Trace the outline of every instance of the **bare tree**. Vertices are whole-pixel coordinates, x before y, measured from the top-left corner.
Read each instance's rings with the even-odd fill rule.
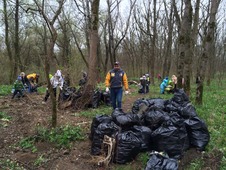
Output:
[[[164,76],[169,75],[170,70],[171,66],[172,56],[172,50],[173,34],[173,24],[174,26],[173,17],[173,3],[171,3],[170,7],[170,11],[168,11],[167,5],[165,1],[164,4],[165,9],[167,24],[167,29],[166,27],[167,32],[166,34],[168,35],[165,42],[166,42],[165,44],[165,48],[163,68],[163,73],[162,75]]]
[[[9,38],[9,26],[8,19],[7,4],[6,0],[4,0],[3,3],[4,16],[5,30],[5,42],[9,58],[10,62],[10,83],[12,83],[15,76],[14,73],[14,60],[13,58],[11,46]]]
[[[14,19],[14,23],[13,21],[14,26],[14,30],[10,30],[9,25],[9,18],[7,8],[7,1],[5,0],[3,2],[4,17],[5,27],[5,41],[8,54],[10,62],[10,84],[14,80],[17,75],[18,68],[23,69],[23,67],[20,56],[20,49],[19,26],[20,23],[19,10],[20,5],[19,0],[16,0],[15,4]],[[10,42],[10,38],[11,36],[11,40]]]
[[[77,109],[82,109],[84,108],[91,102],[94,91],[97,81],[96,82],[97,78],[97,53],[99,38],[98,34],[99,14],[99,0],[93,0],[91,7],[91,27],[89,33],[90,37],[89,40],[90,44],[89,61],[88,75],[88,79],[83,92],[82,96],[74,102],[71,104]]]
[[[185,4],[184,13],[181,21],[180,21],[178,13],[176,11],[175,3],[174,1],[175,16],[178,24],[179,32],[179,50],[178,65],[177,69],[178,81],[178,87],[181,88],[182,88],[182,80],[183,78],[185,83],[184,86],[185,90],[188,95],[190,94],[190,81],[191,53],[191,35],[192,15],[192,11],[191,0],[185,0]]]
[[[198,77],[196,92],[196,104],[202,104],[203,90],[205,77],[206,67],[208,60],[210,57],[210,55],[213,55],[212,51],[214,51],[214,44],[213,46],[214,41],[214,37],[216,29],[216,16],[220,2],[222,1],[220,0],[214,0],[216,1],[211,1],[210,16],[208,24],[207,33],[204,38],[203,45],[204,48],[202,53],[201,60],[199,67],[200,67],[199,73],[197,73]]]
[[[116,61],[117,51],[119,47],[126,35],[128,30],[130,21],[130,16],[131,18],[133,8],[135,4],[136,0],[130,0],[130,6],[128,14],[128,17],[126,22],[122,20],[121,15],[120,17],[119,5],[121,2],[121,0],[117,0],[113,1],[107,0],[107,17],[104,26],[105,30],[104,34],[105,50],[106,55],[105,56],[104,68],[104,72],[106,72],[107,68],[107,64],[109,60],[112,67],[113,67],[114,62]],[[117,24],[120,24],[119,28],[118,26],[117,28]],[[116,11],[116,14],[114,14],[112,13]]]
[[[70,25],[70,21],[67,17],[64,11],[63,12],[62,20],[58,18],[58,22],[60,26],[61,30],[61,33],[59,37],[58,35],[58,39],[57,44],[60,49],[60,60],[63,67],[68,68],[71,66],[69,65],[70,59],[70,52],[71,54],[70,47],[71,36]]]
[[[56,98],[54,94],[53,88],[50,82],[49,76],[50,70],[50,63],[54,56],[54,48],[57,38],[57,33],[56,29],[54,25],[57,19],[61,12],[61,10],[65,1],[66,0],[59,1],[58,4],[59,5],[52,18],[52,19],[49,18],[47,14],[47,11],[45,11],[45,3],[43,0],[41,4],[36,0],[34,0],[40,14],[41,14],[47,25],[50,33],[51,35],[51,39],[50,37],[47,49],[47,54],[45,58],[45,73],[48,86],[49,91],[50,89],[50,94],[52,105],[52,127],[56,127],[57,123],[57,105]]]

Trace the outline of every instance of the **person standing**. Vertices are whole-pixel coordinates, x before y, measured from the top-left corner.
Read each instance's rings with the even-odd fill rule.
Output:
[[[172,75],[172,79],[171,77],[174,87],[173,85],[173,93],[177,87],[177,77],[174,75]]]
[[[161,82],[162,78],[160,73],[158,73],[157,77],[159,82]]]
[[[148,93],[148,84],[146,75],[144,73],[144,75],[140,77],[140,84],[142,88],[141,87],[140,93],[144,94]]]
[[[111,100],[113,109],[117,108],[121,109],[122,105],[123,85],[124,86],[125,92],[125,94],[128,94],[128,81],[126,73],[120,68],[119,62],[115,62],[114,64],[114,68],[107,73],[105,81],[106,89],[107,94],[110,91]]]
[[[52,85],[55,97],[56,97],[57,89],[57,87],[59,87],[61,91],[63,89],[64,81],[63,76],[62,78],[62,74],[60,70],[56,70],[58,71],[54,74],[55,75],[51,77],[50,80],[51,85]],[[48,102],[47,101],[50,95],[49,89],[47,87],[46,93],[44,98],[44,102]]]
[[[146,86],[147,92],[148,94],[149,90],[150,82],[150,77],[149,73],[147,73],[145,74],[146,80],[146,84],[147,88]]]

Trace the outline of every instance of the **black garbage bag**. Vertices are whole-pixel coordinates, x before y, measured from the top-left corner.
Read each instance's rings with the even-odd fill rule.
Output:
[[[141,87],[138,91],[138,93],[143,93],[143,88]]]
[[[190,143],[187,131],[185,121],[184,123],[185,119],[180,116],[180,115],[175,112],[172,112],[168,115],[170,115],[170,120],[173,124],[176,128],[177,127],[178,130],[180,135],[180,138],[183,150],[185,151],[185,150],[189,149],[190,145]]]
[[[149,107],[160,108],[158,109],[164,110],[165,108],[165,104],[166,100],[165,99],[157,98],[151,98],[153,99],[148,99],[149,105]]]
[[[139,153],[141,149],[141,146],[142,142],[139,137],[135,132],[131,131],[124,131],[126,132],[119,133],[117,134],[116,139],[116,146],[115,150],[114,161],[115,163],[124,164],[133,160]]]
[[[208,144],[210,137],[210,135],[207,127],[204,121],[197,117],[192,117],[192,118],[185,120],[186,127],[191,145],[198,148],[197,149],[201,151],[205,150],[205,146]]]
[[[170,99],[171,100],[166,100],[165,105],[165,109],[168,113],[173,112],[178,112],[178,110],[180,106],[179,104]]]
[[[167,113],[162,110],[161,109],[152,107],[148,112],[144,113],[144,117],[145,123],[146,126],[153,130],[157,129],[163,122],[169,119],[168,113]]]
[[[86,78],[83,78],[79,80],[79,86],[82,86],[86,84],[87,80]]]
[[[93,96],[92,97],[92,108],[98,108],[100,104],[101,100],[101,95],[102,95],[100,90],[98,89],[97,88],[94,92]]]
[[[62,100],[71,100],[71,99],[73,95],[76,91],[76,88],[74,87],[70,87],[66,85],[64,85],[63,88],[63,93],[59,95],[63,95],[61,96],[62,98]]]
[[[195,107],[189,102],[188,103],[184,103],[181,107],[178,108],[178,112],[183,118],[188,119],[194,117],[198,116],[197,115]]]
[[[126,129],[130,128],[134,125],[139,125],[141,124],[139,120],[139,118],[137,114],[129,113],[124,113],[122,114],[121,114],[113,118],[113,120],[116,124],[124,129]]]
[[[92,121],[91,128],[91,132],[89,136],[89,139],[92,140],[93,140],[93,136],[95,131],[99,125],[99,124],[104,123],[108,123],[112,122],[112,117],[108,115],[98,115],[94,117]]]
[[[102,92],[101,99],[103,102],[104,103],[106,104],[104,105],[111,106],[111,104],[110,93],[104,92]]]
[[[151,153],[149,160],[147,163],[145,170],[178,170],[178,161],[176,159],[168,158],[170,157],[154,152],[156,153]]]
[[[172,100],[173,101],[180,104],[181,105],[185,102],[189,102],[189,98],[186,93],[185,93],[183,89],[176,89],[174,93],[174,97],[173,95]]]
[[[103,141],[104,135],[106,135],[110,137],[114,137],[115,135],[120,129],[114,122],[109,122],[111,123],[103,123],[99,124],[99,125],[95,131],[93,137],[91,149],[91,154],[94,155],[100,155],[101,153],[101,149]]]
[[[123,115],[124,113],[121,109],[117,108],[112,112],[112,114],[111,115],[113,120],[115,120],[119,115]]]
[[[149,128],[145,126],[140,126],[134,125],[131,130],[137,134],[140,139],[141,143],[141,150],[142,152],[152,150],[152,143],[151,138],[152,130]]]
[[[179,159],[183,156],[184,151],[188,149],[189,145],[188,144],[189,139],[185,127],[183,128],[184,127],[177,128],[177,127],[173,125],[173,124],[170,120],[168,121],[163,123],[161,127],[160,127],[154,131],[152,133],[153,146],[156,151],[162,152],[166,152],[169,156],[174,158]]]
[[[132,113],[136,114],[145,112],[148,108],[149,107],[149,103],[148,100],[144,99],[140,99],[136,100],[133,104],[132,109]]]
[[[185,119],[182,117],[176,112],[171,112],[169,113],[170,119],[170,120],[173,124],[173,125],[177,127],[181,127],[185,126],[185,122],[184,124]]]

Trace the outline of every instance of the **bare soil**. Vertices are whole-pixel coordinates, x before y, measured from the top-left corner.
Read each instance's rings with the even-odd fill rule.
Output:
[[[45,96],[38,94],[29,94],[27,97],[11,100],[11,96],[0,97],[0,111],[5,112],[12,118],[5,127],[0,125],[0,160],[4,160],[8,159],[17,163],[22,167],[29,170],[37,169],[40,170],[92,170],[115,169],[115,165],[111,164],[108,168],[100,167],[96,166],[96,160],[90,154],[91,143],[88,137],[90,131],[90,127],[92,119],[90,119],[80,116],[75,116],[75,112],[71,110],[58,110],[58,126],[67,124],[72,125],[80,124],[87,134],[86,140],[74,142],[72,149],[58,149],[51,144],[46,142],[37,142],[36,144],[37,151],[33,153],[31,150],[25,150],[15,145],[23,138],[35,135],[37,126],[50,127],[51,121],[51,114],[50,99],[46,104],[42,104],[43,98]],[[210,154],[202,154],[191,148],[184,156],[180,163],[180,168],[181,170],[188,166],[192,160],[202,157],[204,162],[205,169],[218,170],[222,154],[217,150]],[[131,109],[133,102],[139,98],[145,97],[146,95],[138,94],[136,95],[128,95],[124,96],[123,105],[123,110],[128,111]],[[38,166],[34,165],[41,156],[45,162]],[[141,164],[137,161],[134,161],[130,164]],[[139,166],[135,166],[137,170]]]

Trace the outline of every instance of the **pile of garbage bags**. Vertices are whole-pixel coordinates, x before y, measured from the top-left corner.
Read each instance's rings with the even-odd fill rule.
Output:
[[[125,113],[121,110],[116,108],[111,115],[99,115],[93,118],[91,129],[90,140],[92,141],[91,154],[94,155],[100,155],[103,150],[102,145],[104,135],[107,135],[116,139],[116,145],[115,145],[113,162],[121,164],[124,164],[131,161],[141,152],[149,152],[158,151],[155,153],[150,155],[150,159],[147,164],[146,170],[162,167],[174,167],[170,169],[177,169],[177,160],[182,158],[185,151],[192,147],[194,147],[202,152],[205,148],[209,141],[210,137],[208,129],[204,121],[199,118],[194,107],[190,102],[188,97],[182,89],[177,89],[171,99],[167,100],[158,98],[154,99],[138,99],[133,105],[130,113]],[[159,155],[158,152],[163,152],[166,156]],[[153,161],[159,161],[162,163],[153,163]],[[156,168],[152,168],[155,164]]]
[[[108,93],[99,89],[95,89],[93,92],[92,96],[92,100],[91,101],[87,106],[87,108],[97,108],[101,105],[104,105],[111,106],[110,93]],[[78,99],[82,96],[82,91],[84,87],[84,83],[77,89],[74,87],[67,86],[67,84],[64,84],[63,89],[60,94],[60,100],[64,102],[65,101],[69,101],[73,100],[74,101]]]

